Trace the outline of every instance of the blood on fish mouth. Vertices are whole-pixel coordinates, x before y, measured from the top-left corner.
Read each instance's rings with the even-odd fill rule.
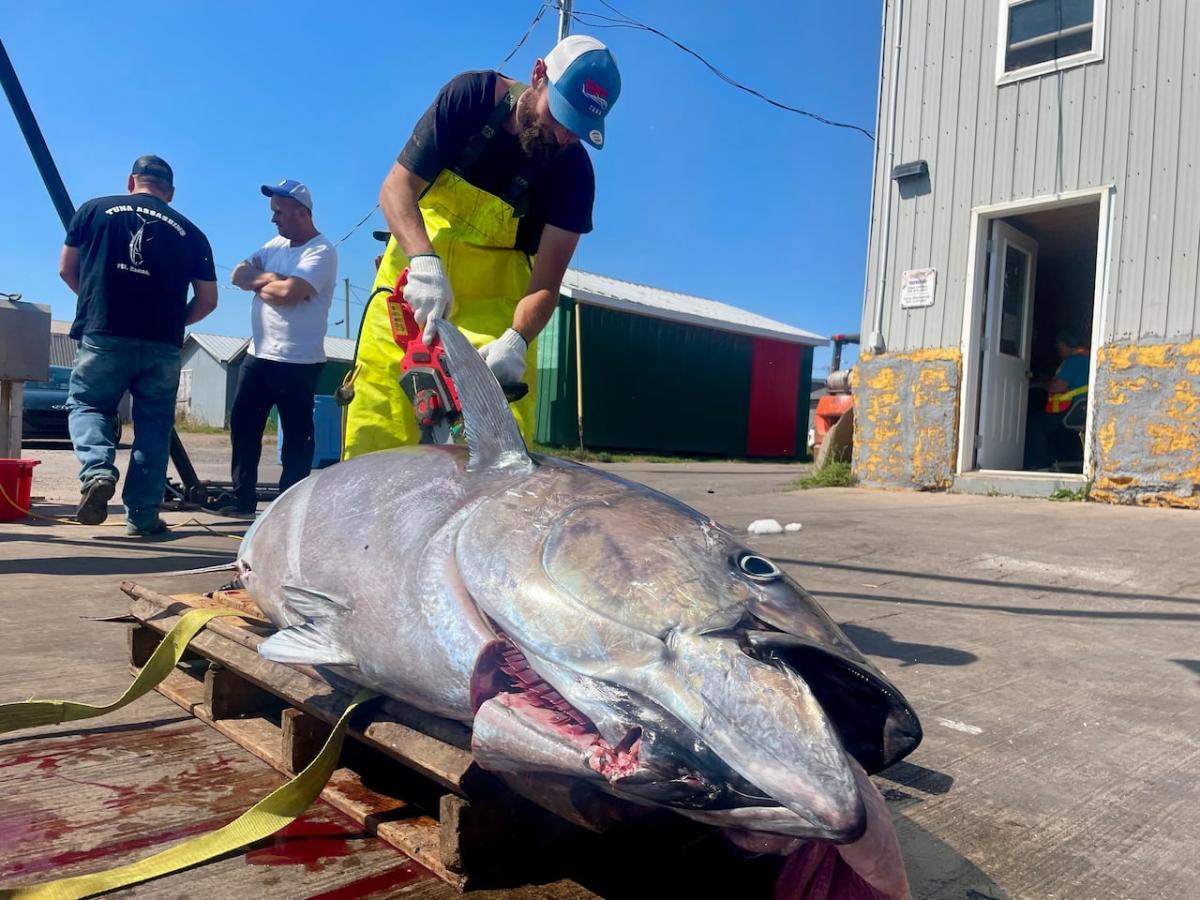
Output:
[[[611,782],[636,774],[640,770],[641,728],[633,727],[615,746],[601,737],[595,725],[537,673],[519,647],[500,631],[496,640],[489,644],[479,656],[471,682],[471,703],[476,712],[483,703],[501,694],[507,695],[522,707],[524,713],[545,727],[566,737],[577,746],[590,768]]]

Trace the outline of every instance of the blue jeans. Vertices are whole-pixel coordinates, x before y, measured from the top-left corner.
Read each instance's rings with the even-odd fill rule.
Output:
[[[80,481],[84,485],[97,478],[119,479],[115,463],[116,450],[112,424],[121,398],[127,389],[132,397],[132,413],[135,427],[130,461],[123,493],[127,521],[141,528],[155,522],[164,494],[170,437],[174,424],[176,398],[181,366],[181,349],[165,343],[105,335],[83,335],[70,378],[68,400],[70,436],[81,466]]]

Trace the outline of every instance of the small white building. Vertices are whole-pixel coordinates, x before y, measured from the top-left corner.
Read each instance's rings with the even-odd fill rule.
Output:
[[[192,421],[216,427],[227,427],[241,364],[246,355],[250,342],[248,338],[192,332],[186,336],[182,351],[182,362],[176,412]],[[317,395],[332,394],[352,364],[354,352],[354,340],[326,336],[325,341],[326,365],[318,382]]]

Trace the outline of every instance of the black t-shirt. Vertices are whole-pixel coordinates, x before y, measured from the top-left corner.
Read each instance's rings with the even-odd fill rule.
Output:
[[[189,282],[217,280],[210,245],[204,234],[169,205],[151,194],[141,193],[97,198],[84,203],[72,218],[64,244],[80,249],[80,281],[76,317],[69,334],[77,340],[86,334],[102,334],[142,339],[182,346]]]
[[[418,122],[412,136],[398,157],[398,163],[423,179],[432,183],[444,169],[454,169],[471,137],[480,132],[496,108],[497,72],[477,71],[460,74],[443,87],[438,96]],[[518,225],[517,248],[535,254],[544,225],[548,224],[580,235],[592,231],[591,215],[595,191],[593,170],[586,149],[579,143],[571,144],[538,172],[531,185],[528,211]],[[489,143],[487,152],[470,171],[462,173],[472,186],[502,197],[517,175],[524,174],[530,162],[517,137],[501,129]]]

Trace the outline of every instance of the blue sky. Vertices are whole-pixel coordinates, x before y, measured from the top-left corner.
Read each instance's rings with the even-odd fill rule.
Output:
[[[157,4],[140,18],[135,6],[100,1],[2,5],[0,32],[74,202],[123,190],[130,162],[144,152],[169,159],[176,172],[176,206],[209,235],[218,264],[231,267],[274,234],[259,184],[289,177],[305,181],[314,193],[317,226],[337,240],[375,205],[380,183],[416,120],[444,82],[459,71],[496,67],[525,31],[539,8],[536,0],[496,0],[455,4],[287,2]],[[592,154],[597,176],[595,231],[582,240],[573,264],[589,271],[718,299],[820,334],[857,330],[861,315],[873,144],[862,135],[779,110],[720,81],[700,63],[654,35],[623,29],[592,29],[576,23],[572,31],[593,34],[610,44],[622,68],[623,93],[608,122],[608,147]],[[776,0],[740,5],[718,0],[611,0],[619,9],[695,49],[736,79],[782,102],[874,130],[878,69],[880,0],[833,4]],[[74,298],[55,273],[63,230],[8,108],[0,113],[0,288],[52,306],[55,319],[73,318]],[[378,212],[340,247],[340,273],[355,285],[351,335],[371,283],[377,246],[370,229],[385,227]],[[523,80],[556,39],[558,11],[549,10],[504,71]],[[220,308],[200,329],[234,336],[248,333],[249,294],[223,286]],[[576,0],[576,10],[614,15],[597,0]],[[339,292],[331,322],[342,318]]]

